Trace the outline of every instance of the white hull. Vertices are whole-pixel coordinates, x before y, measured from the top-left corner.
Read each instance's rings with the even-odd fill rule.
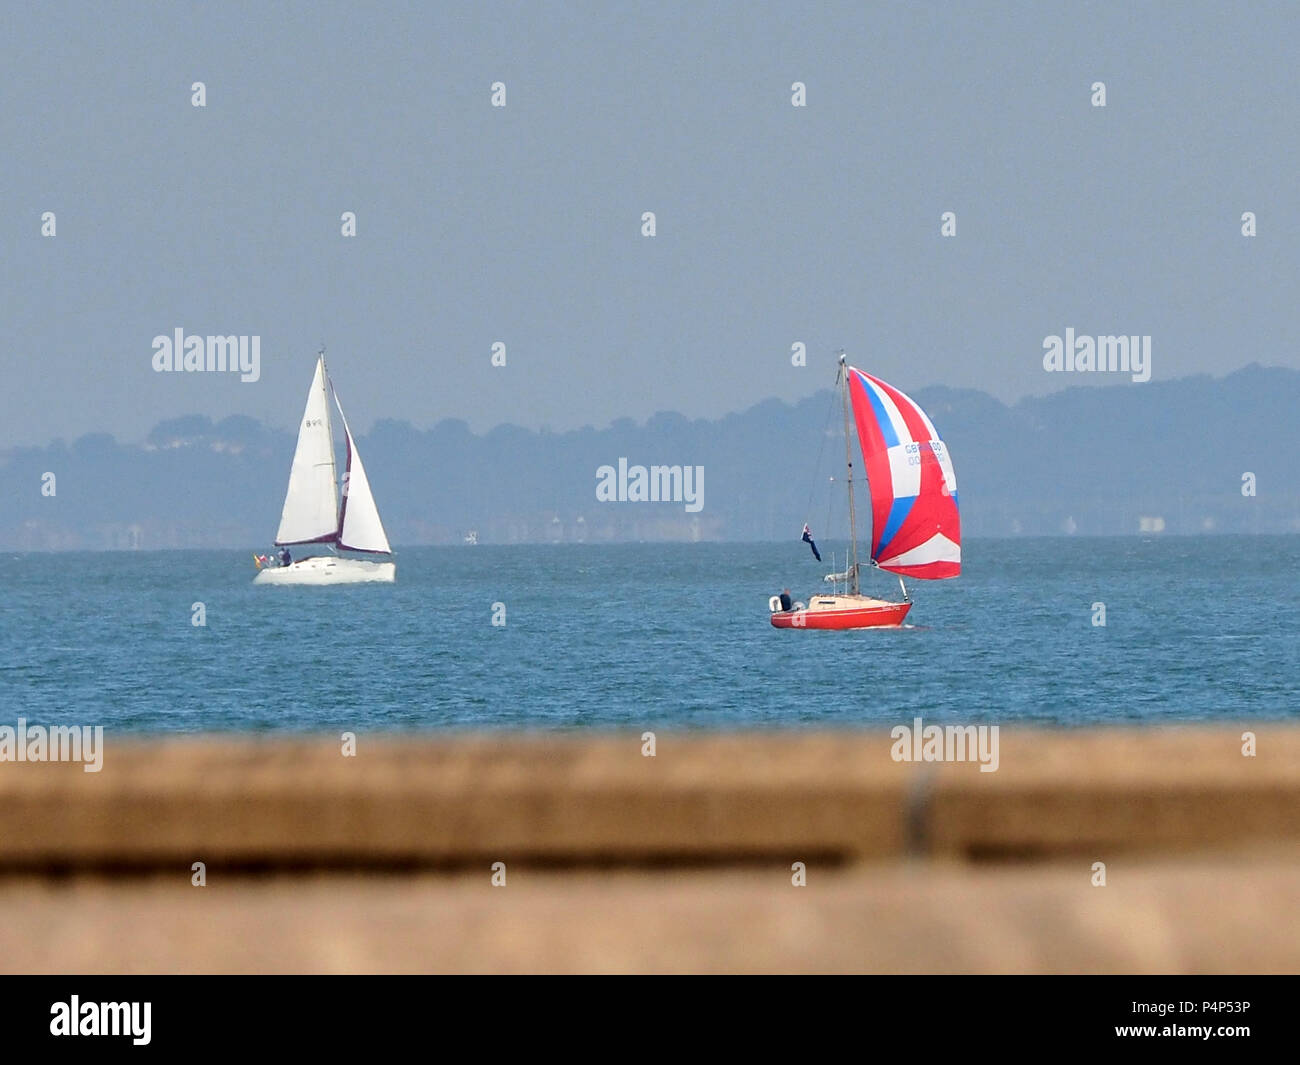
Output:
[[[269,585],[332,585],[379,582],[391,583],[395,581],[396,562],[379,562],[330,556],[315,556],[291,563],[289,567],[272,567],[259,570],[253,583]]]

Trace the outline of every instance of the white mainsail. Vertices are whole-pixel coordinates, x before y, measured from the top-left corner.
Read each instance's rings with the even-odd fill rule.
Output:
[[[342,509],[339,518],[339,548],[371,553],[391,553],[391,548],[380,518],[359,453],[347,423],[341,404],[335,390],[334,398],[345,431],[347,451],[347,461],[344,483]]]
[[[277,546],[334,541],[338,536],[338,510],[337,477],[326,385],[326,373],[323,356],[318,361],[300,428],[276,541]]]

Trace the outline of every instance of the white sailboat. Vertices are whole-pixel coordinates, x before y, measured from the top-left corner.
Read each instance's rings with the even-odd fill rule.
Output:
[[[329,552],[295,559],[288,565],[266,565],[258,558],[259,571],[253,581],[259,584],[338,584],[395,581],[396,566],[357,447],[328,374],[322,349],[319,356],[299,432],[276,542],[277,547],[322,548]],[[346,463],[340,501],[328,391],[334,398],[346,439]],[[381,557],[371,559],[340,556],[337,550]]]

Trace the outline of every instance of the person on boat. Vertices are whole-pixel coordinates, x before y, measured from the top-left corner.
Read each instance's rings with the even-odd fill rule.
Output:
[[[292,560],[290,553],[287,547],[282,547],[279,556],[281,566],[286,567],[290,565]]]
[[[787,587],[780,595],[780,600],[781,610],[785,612],[792,610],[793,603],[790,591]]]

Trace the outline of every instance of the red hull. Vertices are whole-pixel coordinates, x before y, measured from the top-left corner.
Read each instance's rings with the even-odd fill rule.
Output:
[[[857,607],[841,609],[779,611],[770,615],[771,623],[774,627],[781,628],[833,630],[848,630],[879,627],[895,627],[900,626],[912,606],[910,602],[897,603],[884,603],[878,606]]]

